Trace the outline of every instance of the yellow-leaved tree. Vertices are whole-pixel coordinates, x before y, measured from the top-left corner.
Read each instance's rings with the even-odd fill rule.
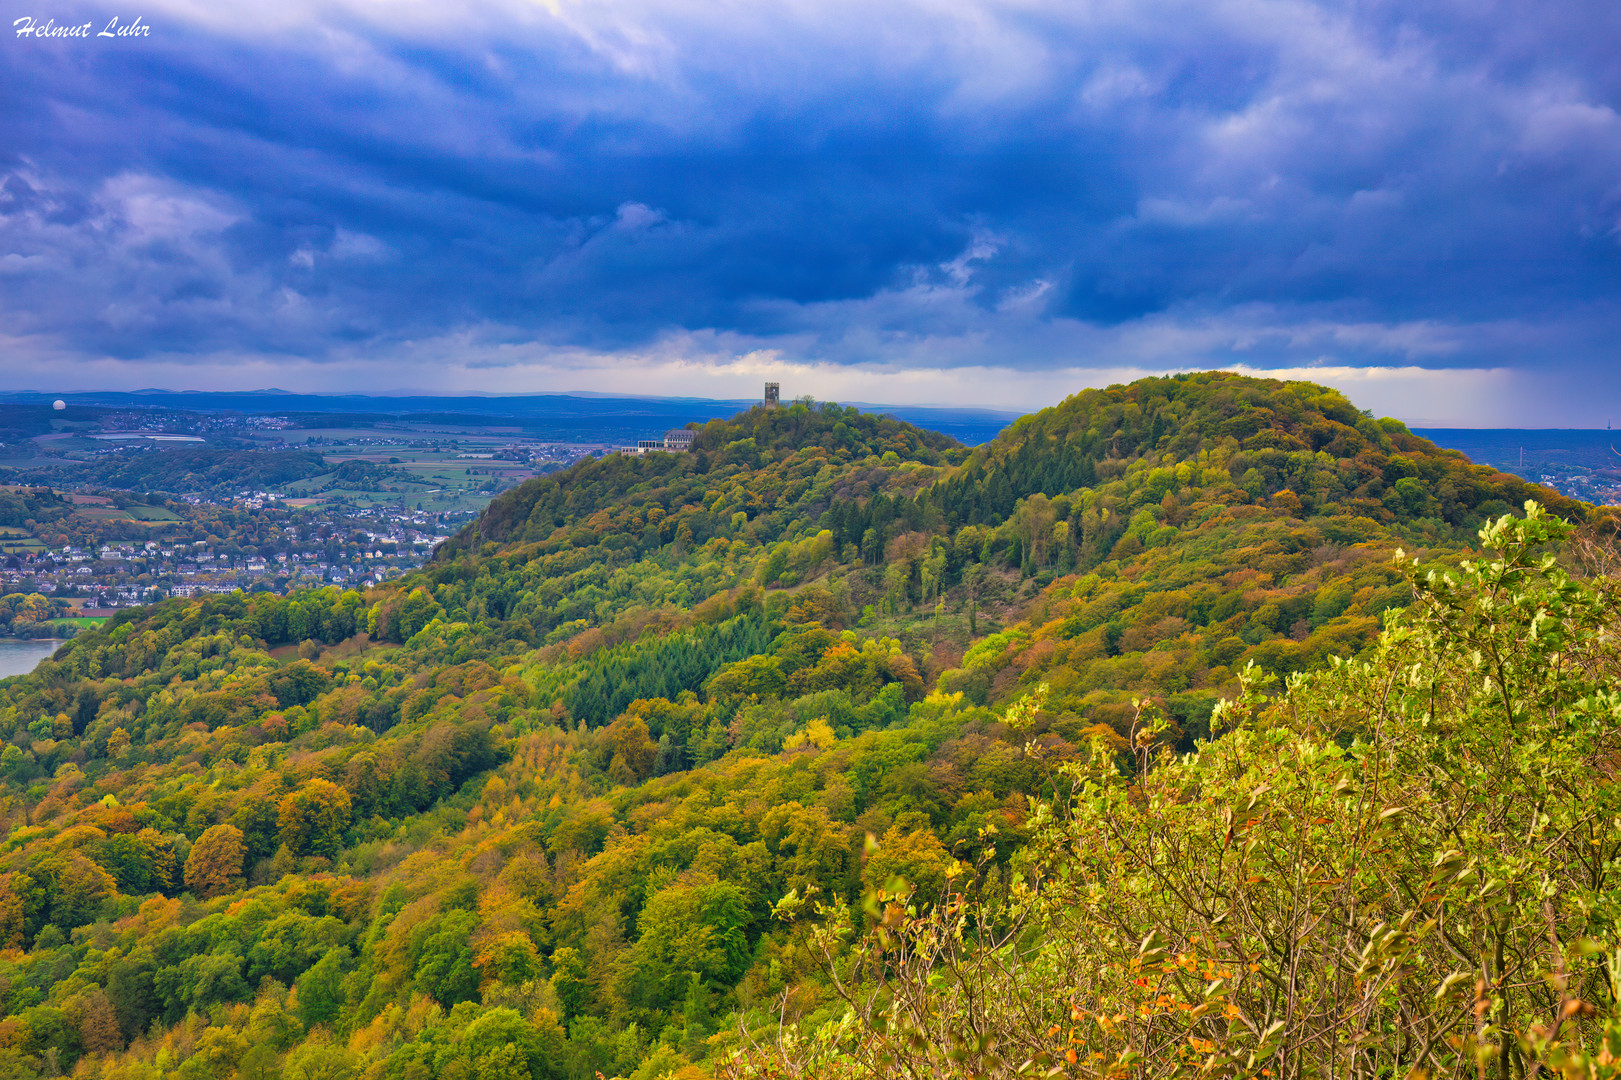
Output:
[[[336,854],[341,844],[343,831],[348,827],[351,817],[351,799],[345,789],[323,778],[314,778],[282,798],[278,808],[278,820],[280,840],[294,856],[315,855],[329,857]]]

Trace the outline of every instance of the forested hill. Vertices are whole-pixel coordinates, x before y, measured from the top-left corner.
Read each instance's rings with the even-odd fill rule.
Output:
[[[1351,515],[1388,523],[1397,517],[1436,518],[1455,526],[1474,527],[1483,514],[1501,513],[1504,499],[1517,508],[1528,496],[1545,492],[1494,469],[1470,465],[1464,457],[1411,434],[1399,421],[1374,419],[1358,410],[1339,392],[1312,385],[1207,373],[1155,379],[1077,394],[1060,405],[1022,418],[998,439],[979,448],[965,466],[953,472],[933,497],[952,525],[997,523],[1012,513],[1018,500],[1033,494],[1058,495],[1132,473],[1132,465],[1150,468],[1209,465],[1215,457],[1252,503],[1288,491],[1299,499],[1303,517]],[[1167,491],[1183,485],[1163,472],[1149,481],[1149,488]],[[1579,503],[1553,496],[1561,514],[1583,515]]]
[[[873,493],[915,495],[921,479],[932,479],[929,489],[903,509],[886,497],[898,519],[950,531],[967,524],[1000,524],[1030,495],[1058,496],[1124,476],[1142,463],[1156,469],[1209,462],[1214,453],[1250,502],[1291,491],[1306,516],[1362,516],[1377,522],[1430,517],[1464,529],[1535,494],[1560,514],[1584,517],[1583,505],[1438,447],[1391,420],[1373,420],[1336,391],[1317,386],[1204,372],[1080,392],[1060,405],[1022,418],[995,440],[969,453],[948,437],[832,404],[754,410],[698,427],[692,453],[598,459],[558,475],[535,479],[496,499],[483,516],[439,551],[445,561],[486,542],[546,541],[605,512],[601,532],[621,532],[614,511],[657,509],[657,541],[668,544],[686,524],[694,539],[707,539],[725,529],[705,495],[765,471],[768,487],[738,504],[751,520],[766,515],[756,535],[775,537],[805,520],[784,510],[828,511],[837,503],[865,503]],[[830,475],[876,456],[881,466],[913,465],[899,486],[883,474]],[[1183,485],[1162,474],[1148,485],[1161,490]]]
[[[713,525],[714,492],[732,489],[737,481],[768,478],[772,486],[745,494],[737,504],[753,520],[761,514],[771,515],[769,525],[782,527],[781,513],[814,489],[816,482],[874,457],[883,468],[904,463],[934,466],[961,460],[967,452],[952,438],[898,420],[832,404],[796,403],[779,409],[754,408],[733,418],[697,426],[689,453],[607,457],[586,461],[561,474],[534,478],[497,498],[476,521],[440,549],[440,559],[452,557],[483,542],[545,541],[554,537],[556,530],[588,523],[596,513],[623,513],[600,521],[604,532],[616,531],[628,514],[659,506],[659,541],[674,541],[680,525],[670,517],[688,509],[685,522],[695,537],[710,538],[730,520]],[[825,503],[829,492],[824,488],[814,492]]]
[[[0,689],[0,808],[9,830],[0,865],[0,1076],[653,1077],[711,1075],[747,1031],[767,1040],[785,1012],[811,1023],[843,1012],[812,947],[817,921],[784,922],[773,913],[791,895],[852,902],[898,875],[931,896],[977,860],[994,877],[1030,836],[1033,799],[1053,792],[1062,764],[1127,751],[1132,739],[1190,750],[1208,735],[1212,708],[1251,661],[1272,672],[1312,670],[1369,646],[1385,613],[1413,596],[1388,557],[1398,545],[1432,563],[1457,560],[1482,522],[1533,496],[1580,522],[1593,511],[1448,453],[1316,386],[1197,374],[1081,393],[973,451],[895,420],[804,402],[703,425],[690,453],[604,457],[508,492],[418,574],[375,590],[217,596],[125,612]],[[1044,688],[1011,727],[1009,704]]]

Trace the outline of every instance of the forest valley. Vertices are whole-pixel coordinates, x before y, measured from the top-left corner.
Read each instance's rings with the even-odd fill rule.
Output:
[[[1614,514],[1468,462],[1318,386],[1207,373],[1086,391],[1019,422],[981,448],[832,403],[756,409],[697,427],[692,451],[594,459],[506,492],[420,571],[375,589],[222,596],[129,609],[1,688],[0,1077],[188,1078],[995,1077],[1609,1077],[1621,1071],[1617,692]]]

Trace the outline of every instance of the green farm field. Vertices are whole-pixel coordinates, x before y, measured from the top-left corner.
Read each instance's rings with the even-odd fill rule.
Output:
[[[490,502],[497,492],[479,490],[495,478],[503,489],[534,475],[528,466],[514,462],[457,457],[462,453],[480,451],[463,447],[443,449],[412,447],[403,444],[346,448],[323,455],[335,470],[284,485],[284,493],[293,499],[318,498],[324,501],[341,501],[360,507],[401,504],[434,512],[479,511]],[[376,485],[382,490],[368,490],[362,486],[329,488],[341,475],[336,468],[351,460],[384,467],[409,476],[409,481],[397,475]]]
[[[99,627],[107,621],[106,617],[65,617],[50,620],[50,625],[57,628],[74,627],[81,631],[92,628]]]

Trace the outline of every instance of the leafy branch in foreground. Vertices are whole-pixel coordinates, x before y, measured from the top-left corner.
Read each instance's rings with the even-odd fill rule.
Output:
[[[1008,887],[996,893],[960,889],[929,909],[898,887],[869,897],[871,927],[857,934],[850,910],[824,906],[819,929],[845,1018],[734,1058],[733,1076],[904,1077],[1347,1077],[1467,1076],[1500,1080],[1621,1075],[1621,942],[1615,874],[1621,849],[1618,729],[1616,583],[1573,579],[1550,552],[1572,529],[1530,502],[1525,519],[1502,518],[1480,532],[1495,558],[1466,562],[1453,573],[1410,574],[1419,603],[1389,626],[1370,657],[1294,680],[1274,699],[1257,678],[1215,720],[1228,732],[1190,755],[1123,778],[1108,753],[1068,767],[1077,792],[1064,810],[1043,806]]]

